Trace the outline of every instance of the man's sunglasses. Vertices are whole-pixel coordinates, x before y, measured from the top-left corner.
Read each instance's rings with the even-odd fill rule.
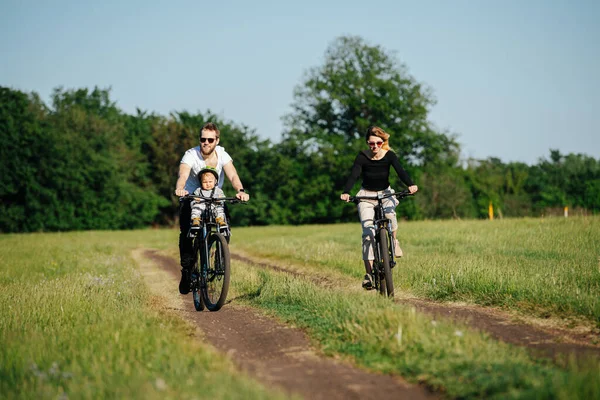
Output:
[[[383,141],[377,141],[375,142],[372,141],[368,142],[369,147],[370,146],[374,146],[381,147],[383,143]]]
[[[211,138],[201,137],[200,140],[201,143],[203,143],[207,141],[212,144],[216,139],[215,138]]]

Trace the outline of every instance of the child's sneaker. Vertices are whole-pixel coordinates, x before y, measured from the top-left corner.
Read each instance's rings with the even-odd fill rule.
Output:
[[[200,231],[200,218],[196,217],[193,217],[191,223],[190,228],[188,232],[188,236],[189,238],[193,238],[197,236],[199,231]]]
[[[365,274],[364,279],[362,283],[362,287],[366,290],[372,290],[373,288],[373,283],[372,276],[369,274]]]
[[[397,258],[399,258],[403,256],[403,254],[402,250],[399,245],[399,241],[397,240],[395,240],[395,246],[394,251],[396,259]]]
[[[217,216],[216,218],[216,222],[219,226],[223,226],[226,225],[225,220],[223,216]]]

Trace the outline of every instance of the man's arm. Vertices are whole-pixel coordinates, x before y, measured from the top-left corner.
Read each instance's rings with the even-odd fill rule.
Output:
[[[242,201],[246,201],[249,199],[249,195],[242,190],[244,190],[243,185],[232,162],[230,162],[224,166],[223,165],[223,169],[227,177],[230,181],[233,187],[236,191],[236,197]]]
[[[191,166],[182,162],[180,165],[178,179],[176,184],[175,195],[180,196],[184,196],[188,194],[188,190],[185,190],[185,185],[189,176],[191,170]]]

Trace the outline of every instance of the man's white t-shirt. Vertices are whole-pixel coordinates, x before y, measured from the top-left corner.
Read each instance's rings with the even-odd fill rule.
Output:
[[[207,165],[201,153],[200,146],[195,147],[187,150],[182,158],[181,163],[189,165],[191,168],[190,174],[186,182],[185,188],[189,193],[193,193],[200,185],[198,178],[198,173]],[[223,167],[232,161],[232,159],[222,146],[216,146],[215,150],[217,157],[217,164],[216,169],[219,175],[218,187],[222,188],[224,181],[224,175]]]

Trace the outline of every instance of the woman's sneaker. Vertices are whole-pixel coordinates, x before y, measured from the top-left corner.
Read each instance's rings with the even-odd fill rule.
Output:
[[[366,290],[372,290],[373,288],[373,283],[372,276],[369,274],[365,274],[364,279],[362,283],[362,287]]]
[[[397,240],[395,240],[395,246],[394,251],[396,259],[397,258],[399,258],[403,256],[403,254],[402,250],[399,245],[399,241]]]

